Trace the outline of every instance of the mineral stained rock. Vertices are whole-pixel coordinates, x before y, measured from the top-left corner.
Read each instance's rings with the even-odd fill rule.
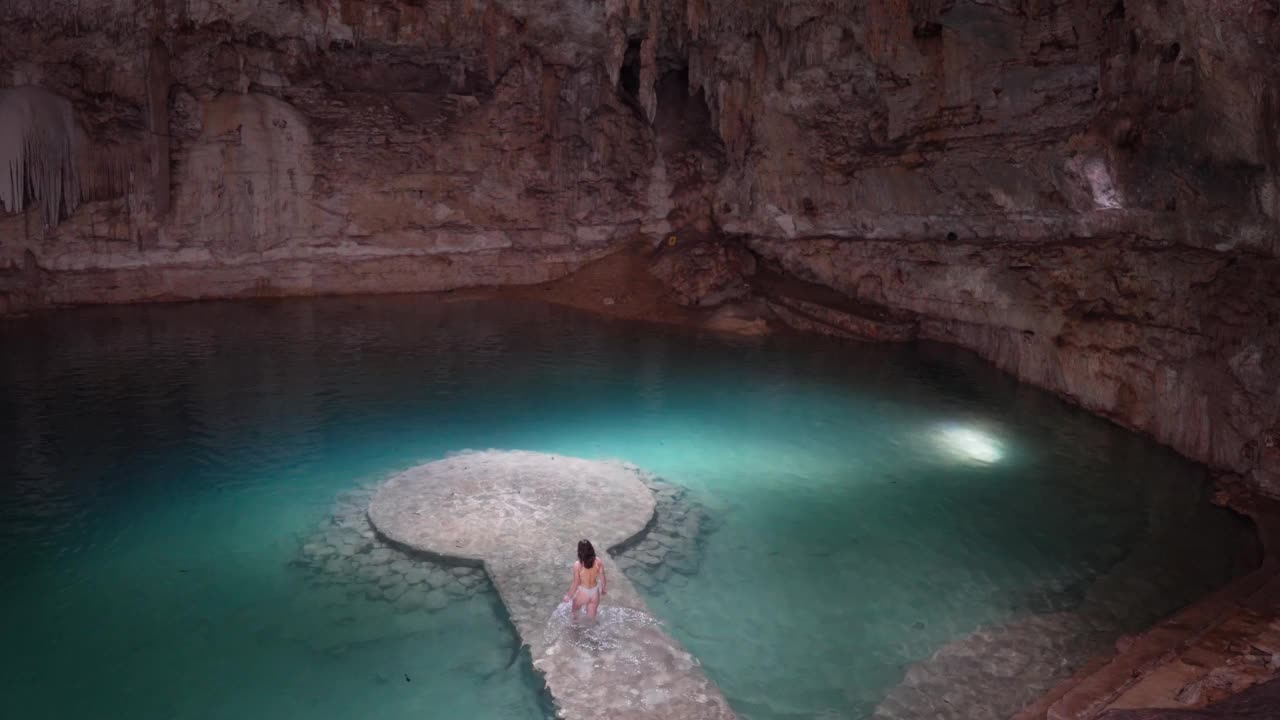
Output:
[[[1100,720],[1267,720],[1276,716],[1276,708],[1280,706],[1280,680],[1273,680],[1267,683],[1259,685],[1207,707],[1195,709],[1173,709],[1115,710],[1109,711],[1100,716]]]
[[[911,334],[968,346],[1000,366],[1273,494],[1280,494],[1280,80],[1280,11],[1273,0],[490,0],[0,0],[0,86],[37,85],[69,101],[91,144],[141,153],[125,190],[109,183],[56,213],[29,203],[0,211],[0,312],[76,303],[262,295],[405,291],[547,281],[639,238],[656,244],[687,232],[732,237],[765,261],[866,304],[911,315]]]
[[[696,241],[691,243],[667,245],[651,262],[650,271],[670,288],[677,302],[687,307],[712,307],[748,296],[752,291],[749,279],[756,271],[756,257],[740,246],[714,242]]]

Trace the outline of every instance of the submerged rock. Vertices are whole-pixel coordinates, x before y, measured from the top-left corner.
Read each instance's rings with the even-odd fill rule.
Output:
[[[717,689],[672,637],[663,632],[625,575],[610,574],[608,596],[596,622],[578,626],[569,616],[569,603],[560,603],[569,563],[561,554],[586,534],[602,552],[625,543],[647,530],[657,503],[638,472],[620,464],[524,452],[488,452],[463,454],[414,468],[388,480],[371,500],[369,514],[379,533],[419,552],[452,556],[462,562],[483,563],[555,700],[561,717],[586,720],[599,717],[649,717],[656,702],[661,716],[693,720],[727,719],[734,716]],[[469,593],[462,580],[475,576],[470,568],[453,568],[443,593],[456,599]],[[598,508],[600,512],[582,513],[583,506]]]
[[[418,555],[410,555],[375,538],[364,508],[350,502],[335,503],[334,513],[322,523],[326,528],[308,537],[299,550],[318,583],[335,588],[347,599],[336,606],[340,612],[351,604],[384,603],[393,612],[403,615],[419,612],[437,612],[456,602],[461,602],[492,589],[484,569],[465,565],[450,565]],[[640,541],[605,559],[624,577],[611,588],[611,594],[620,593],[625,602],[624,579],[629,578],[649,592],[661,593],[666,586],[683,587],[688,583],[687,575],[696,572],[699,551],[696,539],[709,529],[708,516],[679,488],[656,480],[633,469],[654,492],[654,520]],[[555,561],[554,586],[519,597],[510,611],[515,615],[538,612],[539,608],[563,592],[562,582],[568,577],[567,561]],[[610,608],[620,599],[612,596],[605,606]],[[362,539],[362,529],[367,529],[373,540]]]
[[[447,606],[449,599],[445,592],[441,590],[433,590],[424,596],[423,603],[428,610],[440,610]]]
[[[1236,695],[1222,699],[1206,707],[1110,710],[1099,716],[1098,720],[1271,720],[1278,716],[1277,711],[1280,706],[1280,677],[1248,688]]]

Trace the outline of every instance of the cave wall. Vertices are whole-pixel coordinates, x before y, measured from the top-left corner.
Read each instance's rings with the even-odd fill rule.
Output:
[[[653,185],[656,157],[648,121],[621,97],[605,71],[605,8],[597,2],[507,3],[480,1],[387,2],[90,0],[0,1],[0,84],[40,84],[70,98],[99,146],[133,148],[141,157],[130,193],[87,204],[55,227],[46,227],[34,213],[0,215],[1,305],[13,310],[52,304],[249,295],[436,290],[468,285],[537,282],[564,273],[627,238],[666,231],[668,190]]]
[[[69,98],[98,146],[138,156],[127,192],[100,192],[57,225],[46,228],[38,211],[0,214],[0,312],[68,303],[253,295],[434,290],[468,285],[536,282],[558,276],[629,241],[694,230],[732,236],[792,272],[863,300],[916,314],[924,336],[964,345],[1009,371],[1280,495],[1280,74],[1280,4],[1275,0],[756,0],[0,0],[0,86],[38,84]]]
[[[1084,407],[1140,430],[1220,470],[1239,473],[1270,493],[1280,494],[1280,120],[1280,5],[1274,2],[1023,0],[992,2],[924,0],[865,3],[862,14],[830,12],[831,3],[789,3],[775,15],[766,33],[712,44],[705,66],[719,88],[720,127],[741,158],[718,187],[717,224],[796,274],[834,287],[855,298],[917,314],[923,336],[968,347],[1021,378],[1061,393]]]

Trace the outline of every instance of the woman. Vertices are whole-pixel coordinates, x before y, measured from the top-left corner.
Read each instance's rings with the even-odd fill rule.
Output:
[[[607,582],[602,563],[596,556],[595,550],[590,542],[584,539],[578,543],[578,560],[574,565],[571,586],[563,602],[572,602],[571,618],[575,619],[579,608],[585,606],[589,617],[594,619],[597,614],[600,597],[607,594]]]

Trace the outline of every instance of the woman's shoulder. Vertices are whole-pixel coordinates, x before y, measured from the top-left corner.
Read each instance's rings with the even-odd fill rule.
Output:
[[[580,560],[575,560],[573,566],[575,570],[582,568],[582,564]]]

